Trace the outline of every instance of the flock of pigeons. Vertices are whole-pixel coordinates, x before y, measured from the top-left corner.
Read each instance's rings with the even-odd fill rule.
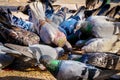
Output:
[[[120,5],[114,6],[112,9],[110,4],[111,0],[103,0],[102,4],[97,8],[95,8],[95,4],[99,3],[99,0],[86,0],[86,6],[80,6],[80,8],[73,14],[68,18],[66,18],[66,14],[70,12],[68,8],[64,7],[63,7],[56,12],[55,12],[53,7],[52,4],[57,0],[29,0],[29,4],[25,6],[19,6],[17,10],[29,16],[29,20],[24,20],[13,15],[9,9],[5,10],[1,8],[0,9],[0,69],[4,68],[13,62],[16,57],[16,55],[20,57],[25,56],[31,59],[35,59],[36,61],[34,64],[36,65],[42,70],[48,69],[55,77],[58,80],[104,80],[109,78],[120,70],[120,59],[119,52],[120,46],[118,46],[115,50],[113,49],[115,45],[117,45],[120,41]],[[74,54],[73,53],[73,47],[77,48],[83,52],[82,55]],[[63,56],[64,53],[68,53],[68,60],[58,60],[59,57]],[[118,18],[115,17],[118,16]]]

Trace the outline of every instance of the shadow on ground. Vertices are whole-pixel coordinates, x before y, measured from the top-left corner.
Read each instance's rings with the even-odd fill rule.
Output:
[[[12,76],[8,76],[4,77],[0,77],[0,80],[45,80],[43,79],[32,78],[24,77]]]

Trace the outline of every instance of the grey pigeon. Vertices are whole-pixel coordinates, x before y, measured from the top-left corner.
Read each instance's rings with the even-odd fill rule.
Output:
[[[89,36],[99,37],[97,38],[106,37],[107,37],[118,34],[119,33],[118,28],[119,30],[118,26],[119,28],[120,24],[119,22],[112,22],[116,20],[115,19],[105,16],[91,16],[87,18],[86,21],[80,21],[77,23],[76,30],[80,29],[83,34],[84,32],[84,36],[82,37],[86,36],[90,37]],[[106,31],[107,30],[109,31]]]
[[[37,62],[36,62],[38,66],[40,63],[40,61],[39,61],[42,56],[44,55],[48,55],[52,57],[54,59],[56,59],[64,53],[64,49],[60,47],[54,48],[50,46],[46,45],[39,44],[31,45],[28,47],[18,45],[6,43],[5,46],[6,46],[21,53],[23,55],[33,59],[36,59]]]
[[[44,36],[44,38],[43,36],[44,42],[49,42],[54,39],[54,41],[52,41],[52,43],[60,47],[63,47],[65,50],[70,51],[72,50],[72,46],[70,42],[67,40],[66,39],[66,34],[65,36],[66,32],[66,31],[58,25],[51,21],[47,19],[45,20],[48,22],[46,26],[46,28],[49,34],[49,37],[46,33],[46,31],[45,29],[41,31],[42,33],[40,34]],[[51,27],[51,30],[49,30],[50,28],[49,29],[50,26],[54,28],[54,31]],[[45,33],[44,35],[44,31]],[[45,35],[45,34],[46,34],[46,37]],[[49,26],[49,24],[50,24],[50,25]],[[57,28],[57,29],[56,30],[56,28]],[[51,31],[52,31],[52,32],[51,33]],[[56,33],[56,34],[55,35],[55,33]],[[54,35],[53,36],[53,34],[54,34]],[[56,39],[56,37],[57,37],[57,38]]]
[[[74,33],[74,28],[75,28],[78,21],[80,20],[80,21],[84,20],[85,14],[84,16],[85,7],[83,6],[81,6],[74,15],[71,16],[66,20],[60,24],[61,25],[59,26],[65,30],[67,34],[66,35],[68,36],[73,33]]]
[[[84,52],[108,52],[112,47],[115,42],[119,39],[119,34],[118,36],[119,32],[120,22],[112,22],[113,19],[110,18],[105,16],[92,16],[86,19],[88,20],[85,21],[80,21],[77,27],[77,29],[80,29],[82,36],[83,34],[83,39],[86,40],[88,40],[85,44],[82,49],[86,51]]]
[[[117,40],[117,36],[116,35],[109,38],[93,38],[87,41],[83,47],[80,49],[86,52],[108,52],[112,49],[113,45]]]
[[[41,60],[42,62],[40,63],[43,63],[46,67],[57,79],[58,80],[99,80],[97,79],[102,78],[101,80],[105,79],[110,76],[114,74],[112,73],[116,73],[113,71],[113,72],[109,70],[108,69],[106,74],[106,71],[103,71],[99,69],[94,67],[94,66],[87,65],[83,63],[77,61],[67,60],[55,60],[50,57],[51,56],[46,56],[46,55],[42,57]],[[110,72],[112,72],[108,75],[107,75],[109,71]]]
[[[60,31],[59,30],[56,26],[54,26],[47,22],[42,20],[41,22],[41,20],[39,21],[44,24],[41,25],[40,33],[39,34],[41,38],[42,41],[44,41],[44,43],[48,44],[52,44],[52,43],[56,45],[57,46],[63,47],[67,41],[66,36],[64,35],[65,34]]]
[[[68,8],[67,7],[63,7],[55,13],[50,17],[50,20],[54,22],[55,24],[60,25],[66,18],[66,13],[68,12]]]
[[[66,45],[67,41],[65,34],[58,29],[59,28],[55,26],[57,25],[53,25],[50,20],[48,22],[45,18],[45,15],[42,4],[39,2],[33,2],[35,3],[31,3],[30,6],[32,16],[32,20],[35,25],[35,30],[36,28],[37,33],[40,37],[43,42],[50,45],[53,44],[57,46],[62,47]],[[35,5],[37,6],[34,6]]]

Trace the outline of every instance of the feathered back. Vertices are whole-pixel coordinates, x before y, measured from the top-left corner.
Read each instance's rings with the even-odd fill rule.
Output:
[[[40,20],[45,20],[45,11],[44,11],[42,3],[38,1],[34,2],[29,4],[30,8],[30,15],[29,15],[31,20],[30,21],[34,23],[35,27],[35,29],[39,35],[40,22],[39,20],[42,19]]]
[[[85,6],[83,6],[79,7],[79,8],[75,14],[74,13],[73,17],[79,17],[80,20],[83,20],[85,16],[84,11],[85,13],[86,8],[85,10]]]

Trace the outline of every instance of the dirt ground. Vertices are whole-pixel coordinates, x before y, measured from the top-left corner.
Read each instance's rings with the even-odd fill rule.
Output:
[[[6,68],[0,71],[0,80],[57,80],[49,73],[51,72],[45,71],[41,71],[36,67],[35,67],[32,65],[23,61],[20,60],[22,59],[17,59],[19,60],[15,60],[15,62]],[[53,4],[55,5],[59,5],[68,7],[70,9],[78,9],[76,8],[82,5],[85,5],[85,0],[59,0],[55,3]],[[0,5],[3,6],[17,6],[24,5],[26,4],[26,0],[8,0],[8,2],[5,2],[5,0],[0,0]],[[120,6],[120,3],[112,3],[113,5],[114,6],[119,4]]]

